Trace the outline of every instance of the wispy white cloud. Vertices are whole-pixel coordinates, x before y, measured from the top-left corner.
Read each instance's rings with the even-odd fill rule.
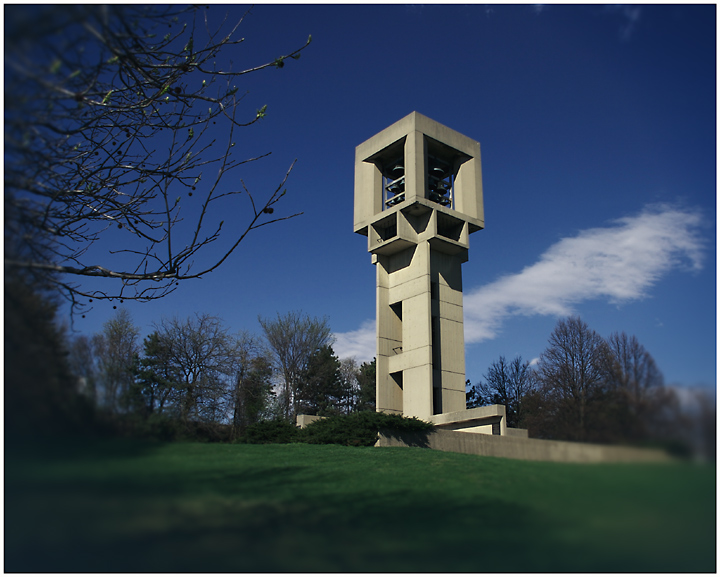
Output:
[[[613,5],[611,6],[606,6],[605,10],[611,13],[619,14],[622,19],[619,30],[621,40],[628,41],[632,35],[640,18],[643,9],[639,6],[621,5]]]
[[[376,353],[376,339],[375,320],[367,320],[362,323],[360,328],[356,330],[343,333],[334,333],[335,341],[333,344],[333,349],[338,358],[354,358],[360,362],[371,361]]]
[[[584,301],[595,299],[605,299],[612,303],[623,303],[643,298],[660,277],[673,268],[682,267],[698,270],[702,268],[703,245],[699,232],[701,218],[698,212],[664,205],[648,207],[637,216],[621,218],[608,227],[585,230],[573,237],[562,239],[547,250],[536,263],[515,274],[507,275],[477,289],[466,292],[464,300],[466,342],[477,342],[494,338],[499,332],[504,321],[511,316],[551,315],[564,316],[575,313],[575,306]]]
[[[503,276],[488,284],[464,293],[465,340],[469,343],[492,339],[498,335],[505,320],[513,316],[547,315],[560,317],[575,314],[578,305],[587,300],[604,299],[613,304],[625,303],[644,298],[663,275],[674,269],[700,270],[702,266],[703,241],[700,234],[701,216],[697,211],[665,205],[654,205],[645,208],[640,214],[615,220],[606,227],[583,230],[573,237],[561,239],[542,254],[537,262],[514,274]],[[335,334],[334,350],[340,358],[353,357],[360,361],[371,360],[375,354],[375,322],[367,319],[358,330]]]
[[[621,36],[623,40],[628,40],[634,31],[641,14],[641,8],[637,6],[624,6],[622,9],[622,14],[625,20],[621,28]]]

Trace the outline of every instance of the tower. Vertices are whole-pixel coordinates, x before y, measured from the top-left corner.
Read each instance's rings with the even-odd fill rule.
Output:
[[[465,370],[461,265],[468,260],[469,234],[484,228],[480,149],[478,143],[418,113],[413,112],[356,147],[354,231],[366,236],[377,278],[376,317],[377,327],[376,410],[427,419],[433,415],[463,411],[465,407]]]

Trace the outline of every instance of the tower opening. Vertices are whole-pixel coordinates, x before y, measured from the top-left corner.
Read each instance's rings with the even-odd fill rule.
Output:
[[[398,158],[390,162],[382,170],[384,198],[384,207],[389,208],[405,200],[405,171],[403,158]]]
[[[442,390],[440,386],[435,386],[434,384],[433,389],[433,414],[435,415],[443,413],[442,404]]]
[[[428,198],[432,201],[447,207],[452,207],[453,201],[453,191],[454,175],[452,171],[452,165],[448,162],[435,156],[428,155],[427,170],[428,168]]]
[[[397,371],[390,374],[391,379],[394,384],[399,392],[402,393],[403,389],[403,371]],[[399,408],[402,410],[402,407]]]
[[[431,336],[432,358],[432,414],[439,414],[443,412],[442,407],[442,367],[441,344],[441,339],[440,320],[438,316],[433,315],[431,318]]]
[[[402,302],[389,305],[393,314],[392,317],[392,349],[395,354],[401,354],[403,349],[402,308]]]
[[[403,137],[367,158],[365,161],[374,164],[376,170],[379,171],[381,178],[381,210],[386,210],[405,200],[405,158],[404,160],[406,136]]]

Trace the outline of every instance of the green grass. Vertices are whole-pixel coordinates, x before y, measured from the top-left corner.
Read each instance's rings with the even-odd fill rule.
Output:
[[[141,444],[116,442],[59,451],[48,446],[42,455],[5,456],[5,572],[345,572],[587,572],[670,572],[715,571],[716,518],[715,467],[692,465],[582,465],[537,463],[437,452],[425,449],[290,445]]]

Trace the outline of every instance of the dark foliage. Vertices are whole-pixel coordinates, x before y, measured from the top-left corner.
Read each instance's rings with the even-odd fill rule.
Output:
[[[241,442],[253,444],[286,443],[335,444],[349,446],[373,446],[376,442],[380,431],[391,433],[428,433],[435,429],[433,425],[415,418],[410,418],[397,415],[367,411],[363,411],[344,415],[336,415],[318,420],[301,429],[284,420],[263,421],[247,428]]]
[[[5,360],[4,385],[6,446],[13,443],[40,439],[59,435],[83,435],[94,426],[94,413],[91,403],[78,392],[78,383],[69,370],[62,334],[55,325],[56,308],[49,300],[19,278],[6,276],[4,285],[5,311],[5,337],[4,348]]]
[[[324,345],[312,354],[307,362],[307,366],[303,372],[297,387],[296,400],[300,413],[309,415],[328,416],[339,414],[343,399],[343,392],[340,377],[340,363],[330,345]]]
[[[176,381],[178,377],[170,362],[170,352],[165,342],[161,341],[159,334],[155,331],[144,339],[144,356],[139,358],[135,367],[136,379],[130,391],[130,405],[133,411],[149,417],[156,411],[161,413],[166,403],[171,404]]]
[[[277,443],[284,444],[288,443],[301,442],[304,436],[304,432],[294,425],[283,419],[276,419],[278,420],[263,421],[249,426],[240,440],[242,442],[252,444],[262,444]]]
[[[108,436],[157,442],[207,442],[216,443],[229,442],[231,438],[231,427],[227,425],[196,421],[183,421],[176,417],[154,413],[148,416],[135,413],[131,413],[120,415],[106,413],[104,417],[104,426],[105,432]]]
[[[314,444],[335,444],[351,446],[373,446],[377,440],[379,431],[427,433],[434,429],[433,425],[415,418],[409,418],[398,415],[367,411],[363,411],[346,415],[335,416],[313,422],[306,427],[306,442]]]
[[[376,360],[374,357],[372,363],[363,362],[359,368],[357,377],[359,388],[359,395],[358,410],[365,411],[374,411],[376,407]]]
[[[262,412],[266,409],[272,394],[271,380],[272,376],[272,369],[269,359],[263,356],[258,356],[248,359],[243,358],[236,376],[234,395],[233,430],[233,437],[241,435],[248,427],[260,421]]]

